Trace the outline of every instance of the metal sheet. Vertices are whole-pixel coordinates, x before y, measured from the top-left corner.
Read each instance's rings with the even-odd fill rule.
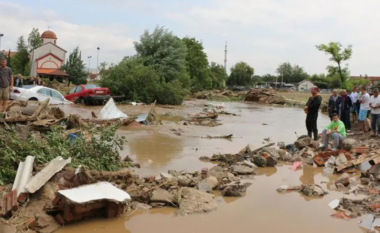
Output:
[[[119,110],[115,104],[114,100],[111,98],[110,98],[106,105],[103,108],[100,112],[99,114],[99,118],[103,120],[115,119],[119,118],[123,118],[125,119],[129,117],[124,113]]]
[[[148,114],[142,114],[138,116],[137,117],[135,121],[138,122],[143,122],[147,120]]]
[[[71,158],[65,160],[61,157],[59,156],[51,161],[47,166],[33,177],[30,180],[25,187],[25,189],[31,193],[35,193],[38,190],[55,174],[63,169],[67,164],[71,162]]]
[[[107,182],[99,182],[99,183],[88,185],[82,186],[75,188],[66,190],[62,190],[58,191],[59,194],[65,197],[69,200],[76,203],[84,203],[101,200],[107,200],[117,202],[125,202],[131,200],[130,195],[126,192],[122,190],[117,188],[111,184]]]
[[[35,157],[33,156],[27,156],[25,160],[25,162],[20,162],[14,182],[12,189],[13,190],[17,189],[17,197],[22,193],[26,193],[28,192],[25,188],[26,185],[30,179],[32,175],[33,165]]]

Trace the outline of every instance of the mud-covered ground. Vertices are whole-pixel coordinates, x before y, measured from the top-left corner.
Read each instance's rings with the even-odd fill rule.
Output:
[[[329,202],[337,198],[348,197],[352,199],[360,199],[364,196],[347,195],[341,192],[332,191],[327,188],[339,175],[324,176],[321,168],[304,165],[303,169],[294,172],[290,170],[290,165],[280,164],[272,168],[259,168],[258,174],[248,181],[252,183],[244,198],[231,198],[221,197],[219,193],[215,193],[218,206],[216,211],[205,214],[199,214],[182,217],[175,216],[176,208],[165,208],[131,212],[117,219],[94,219],[66,226],[57,232],[64,233],[113,232],[131,232],[135,233],[162,232],[172,233],[183,232],[233,232],[237,231],[276,232],[362,232],[357,223],[359,219],[347,221],[329,217],[336,212],[328,206]],[[179,107],[157,107],[156,111],[163,118],[163,125],[153,126],[130,126],[120,129],[119,134],[126,136],[126,142],[125,150],[121,152],[122,156],[130,155],[135,161],[141,163],[141,169],[135,169],[136,173],[142,175],[154,175],[171,169],[192,171],[215,165],[211,163],[206,163],[199,160],[200,156],[211,156],[218,153],[237,153],[249,143],[258,148],[269,141],[277,142],[282,141],[286,144],[293,143],[297,138],[305,133],[305,115],[301,109],[240,103],[225,103],[225,110],[238,116],[220,115],[218,119],[222,125],[215,127],[184,125],[182,120],[201,111],[208,101],[190,101]],[[317,198],[307,197],[296,192],[283,194],[279,194],[276,190],[280,185],[299,185],[318,184],[327,190],[330,194]],[[80,114],[85,118],[90,117],[91,111],[98,112],[101,107],[76,106],[65,106],[65,111]],[[118,107],[132,117],[149,111],[150,106],[140,106],[121,105]],[[234,137],[230,140],[222,139],[206,139],[207,135],[214,136],[228,135],[232,133]],[[318,122],[320,130],[330,121],[326,116],[321,115]]]

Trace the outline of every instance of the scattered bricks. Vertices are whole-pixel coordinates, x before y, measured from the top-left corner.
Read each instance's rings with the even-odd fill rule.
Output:
[[[380,208],[380,204],[373,204],[369,206],[371,207],[370,208],[374,211],[375,211]]]
[[[117,216],[119,216],[123,214],[125,210],[125,205],[123,204],[119,204],[117,210]]]
[[[149,180],[149,183],[153,183],[154,182],[156,177],[155,176],[151,176]]]
[[[29,193],[22,193],[18,196],[17,201],[20,203],[26,203],[29,197]]]
[[[2,211],[0,214],[1,215],[5,216],[6,215],[12,210],[17,210],[18,205],[17,200],[17,191],[16,189],[12,191],[11,191],[4,195],[3,199],[1,202],[2,207]]]
[[[106,209],[106,217],[109,218],[116,217],[118,208],[118,204],[113,202],[109,202]]]
[[[64,221],[66,222],[70,222],[74,220],[74,215],[72,214],[71,207],[71,206],[67,204],[64,206],[63,217]]]
[[[37,223],[36,219],[32,218],[31,218],[26,222],[25,226],[26,224],[26,228],[25,230],[29,229],[34,230],[36,228],[37,224]]]
[[[353,153],[360,154],[368,153],[369,149],[368,147],[357,147],[353,149]]]
[[[59,195],[57,195],[53,201],[52,204],[54,207],[58,207],[59,203],[61,199]]]
[[[323,167],[326,161],[332,156],[336,157],[340,154],[343,153],[348,161],[352,160],[351,156],[350,155],[347,151],[342,150],[338,150],[336,151],[328,151],[319,153],[314,156],[314,161],[317,165],[319,167]]]

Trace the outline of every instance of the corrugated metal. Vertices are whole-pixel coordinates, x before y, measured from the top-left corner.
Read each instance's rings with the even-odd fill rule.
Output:
[[[30,193],[34,193],[38,190],[55,174],[63,169],[67,164],[71,162],[71,158],[65,160],[61,157],[59,156],[51,161],[46,167],[30,179],[30,180],[25,187],[26,190]]]
[[[102,110],[100,111],[99,116],[100,119],[105,120],[121,118],[128,118],[128,116],[124,113],[119,110],[115,104],[114,100],[111,97],[109,100]]]
[[[17,197],[22,193],[27,193],[27,191],[25,188],[25,186],[31,178],[33,169],[33,165],[35,157],[33,156],[27,156],[25,160],[25,162],[20,162],[17,172],[16,177],[13,184],[12,190],[17,189]]]
[[[81,186],[76,188],[65,190],[61,190],[57,192],[69,200],[76,203],[85,203],[100,200],[107,200],[115,202],[125,202],[131,200],[130,195],[126,192],[117,188],[111,184],[107,182],[101,182],[89,185]]]

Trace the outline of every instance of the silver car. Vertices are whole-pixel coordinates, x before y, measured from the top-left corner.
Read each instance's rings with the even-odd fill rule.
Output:
[[[27,85],[22,87],[14,87],[13,91],[11,93],[10,98],[11,100],[28,101],[43,101],[49,98],[50,98],[50,104],[52,105],[65,104],[72,104],[72,102],[65,99],[65,98],[61,93],[54,89],[42,86]]]

